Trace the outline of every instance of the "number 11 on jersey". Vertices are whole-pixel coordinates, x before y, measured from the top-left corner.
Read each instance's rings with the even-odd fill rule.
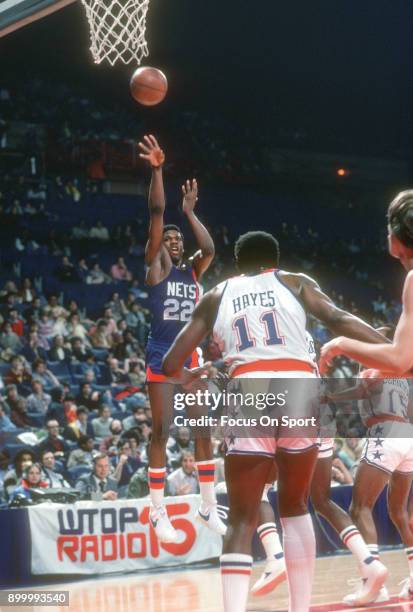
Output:
[[[285,338],[279,334],[278,325],[275,311],[272,310],[262,313],[259,320],[263,327],[263,331],[265,331],[265,335],[263,339],[265,346],[281,345],[285,344]],[[238,339],[237,346],[237,351],[241,352],[249,348],[256,346],[256,339],[253,338],[249,329],[247,317],[246,315],[242,315],[233,320],[233,329],[236,331]]]

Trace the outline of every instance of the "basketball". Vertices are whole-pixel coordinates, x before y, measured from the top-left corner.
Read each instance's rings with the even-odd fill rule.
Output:
[[[153,106],[159,103],[165,98],[168,87],[168,83],[165,74],[158,69],[151,67],[139,67],[133,74],[130,81],[130,86],[132,97],[139,103],[145,106]]]

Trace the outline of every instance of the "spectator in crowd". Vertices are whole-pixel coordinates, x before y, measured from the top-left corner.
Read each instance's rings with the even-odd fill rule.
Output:
[[[12,503],[17,496],[22,496],[31,500],[31,489],[48,488],[48,483],[42,480],[42,472],[40,464],[34,462],[33,464],[25,468],[23,472],[20,484],[14,489],[10,497],[9,503]]]
[[[41,359],[37,359],[33,362],[32,371],[32,376],[34,380],[39,380],[42,384],[45,389],[50,389],[54,387],[58,387],[60,384],[58,379],[46,366],[46,362]]]
[[[1,358],[7,362],[10,358],[10,357],[16,354],[21,350],[23,346],[21,340],[17,334],[12,330],[12,326],[10,321],[5,321],[2,325],[2,330],[0,334],[0,348],[2,349]]]
[[[90,238],[105,242],[109,241],[110,238],[108,229],[104,226],[101,220],[96,221],[96,225],[91,228],[90,233]]]
[[[94,440],[92,436],[85,435],[81,435],[78,439],[78,448],[71,451],[67,463],[67,468],[71,468],[75,466],[82,465],[92,468],[93,464],[93,458],[96,453],[94,451]]]
[[[3,402],[0,402],[0,432],[10,432],[16,429],[16,426],[12,422],[5,412],[5,408]]]
[[[95,501],[108,500],[116,500],[118,496],[118,485],[116,480],[110,476],[110,465],[108,456],[101,454],[95,456],[93,463],[93,473],[89,475],[82,475],[76,482],[75,487],[80,493],[82,499],[90,499]]]
[[[62,258],[60,266],[56,269],[56,274],[61,282],[75,282],[78,278],[74,264],[70,261],[69,257],[65,255]]]
[[[23,470],[35,462],[35,455],[31,449],[25,448],[16,453],[13,463],[13,468],[8,471],[4,477],[4,494],[7,501],[14,490],[21,482]]]
[[[43,481],[47,483],[48,487],[53,488],[69,488],[70,486],[68,482],[64,479],[62,475],[55,470],[56,464],[56,460],[54,455],[51,451],[45,450],[40,453],[40,463],[42,470],[42,477]]]
[[[17,428],[25,428],[30,427],[31,423],[29,416],[27,414],[26,402],[25,398],[19,398],[14,404],[12,408],[10,414],[10,418]]]
[[[90,383],[84,380],[80,385],[79,394],[76,399],[77,405],[86,407],[90,412],[92,412],[99,409],[101,403],[100,398],[99,392],[93,390]]]
[[[80,337],[73,337],[71,340],[71,344],[72,350],[71,348],[72,357],[73,361],[77,361],[81,363],[85,362],[89,356],[93,355],[90,350],[82,340]]]
[[[46,359],[47,354],[42,342],[39,337],[36,329],[29,330],[29,335],[27,340],[20,354],[30,363],[31,363],[37,359]]]
[[[140,359],[129,359],[125,361],[125,366],[127,373],[127,377],[130,384],[134,387],[142,387],[145,383],[146,378],[145,367],[144,361]]]
[[[45,450],[48,450],[52,452],[56,459],[61,459],[62,461],[68,452],[69,448],[67,443],[64,439],[59,433],[59,424],[57,420],[48,420],[46,424],[47,431],[47,435],[40,443],[37,448],[39,453]]]
[[[110,336],[116,332],[118,331],[118,329],[115,318],[114,319],[112,311],[110,307],[105,307],[102,318],[106,323],[107,327],[106,328],[106,333],[109,337]]]
[[[120,440],[118,443],[118,454],[112,458],[112,464],[115,469],[113,473],[113,478],[117,481],[119,489],[119,497],[127,497],[128,486],[132,476],[142,464],[139,458],[133,456],[132,458],[130,440]]]
[[[112,347],[113,343],[112,338],[108,333],[108,329],[107,322],[101,318],[97,323],[95,330],[90,334],[90,341],[93,348],[98,349],[104,349],[108,350]]]
[[[10,459],[10,455],[9,450],[5,448],[0,451],[0,503],[5,503],[6,499],[4,491],[4,479],[6,475],[9,470]]]
[[[18,296],[22,303],[26,305],[30,305],[33,304],[36,298],[36,292],[32,285],[30,278],[25,277],[22,282],[21,287],[18,293]]]
[[[111,274],[112,278],[116,281],[132,281],[132,274],[128,269],[126,265],[123,257],[118,257],[116,263],[112,265],[111,270]]]
[[[82,240],[87,240],[89,237],[89,230],[86,224],[85,220],[81,220],[78,225],[74,226],[73,226],[71,234],[73,239],[81,241]]]
[[[86,278],[86,284],[102,284],[111,282],[111,277],[104,272],[100,267],[99,263],[95,263],[92,268],[89,274]]]
[[[130,430],[134,428],[139,428],[147,420],[143,403],[139,402],[131,407],[132,415],[126,417],[123,421],[123,428],[125,432]]]
[[[93,437],[94,434],[92,424],[88,419],[88,415],[89,411],[85,407],[81,406],[76,409],[76,419],[69,423],[64,432],[64,437],[68,440],[72,441],[77,442],[82,435],[94,438]]]
[[[24,312],[24,316],[28,324],[31,325],[38,322],[41,316],[43,308],[42,307],[42,301],[40,296],[36,296],[31,304],[26,308]]]
[[[99,417],[92,420],[92,425],[95,439],[100,442],[106,437],[110,435],[110,426],[113,420],[111,416],[111,411],[109,406],[104,404],[99,407]]]
[[[31,376],[30,372],[26,366],[24,360],[21,356],[16,356],[11,360],[10,369],[6,373],[4,377],[4,383],[7,385],[21,385],[19,386],[29,385],[31,380]]]
[[[41,414],[46,415],[49,406],[52,400],[51,395],[44,392],[42,383],[38,380],[34,379],[32,382],[32,393],[27,397],[26,402],[26,407],[28,412],[33,412]]]
[[[131,478],[129,483],[127,495],[127,499],[137,499],[149,496],[148,471],[148,463],[139,468]],[[165,488],[165,494],[167,495],[169,491],[168,484],[166,481]]]
[[[24,322],[19,315],[19,311],[18,311],[17,307],[11,307],[8,314],[8,319],[11,325],[12,331],[20,338],[22,338],[24,334]]]
[[[134,299],[141,298],[146,298],[148,297],[148,293],[140,288],[138,279],[134,279],[131,286],[129,290],[129,292],[133,295]]]
[[[125,305],[124,300],[120,298],[119,292],[114,292],[111,296],[110,301],[106,305],[106,307],[110,308],[112,312],[112,315],[116,322],[117,323],[127,314],[127,309]]]
[[[128,326],[131,330],[134,335],[138,340],[140,345],[143,346],[145,345],[148,331],[148,327],[143,309],[136,301],[130,308],[130,310],[126,316],[126,322]]]
[[[182,495],[199,493],[199,484],[196,472],[194,454],[189,451],[182,452],[181,467],[170,474],[167,478],[168,487],[170,495]]]
[[[41,342],[42,347],[46,350],[49,350],[50,346],[49,342],[52,338],[54,327],[54,320],[51,314],[51,309],[46,307],[42,309],[40,318],[37,323],[38,327],[38,336]]]
[[[48,361],[56,361],[69,363],[71,359],[71,351],[65,344],[64,337],[61,335],[55,335],[52,341],[52,346],[48,354]]]
[[[63,386],[58,386],[52,388],[50,393],[51,399],[46,415],[46,422],[49,420],[56,420],[61,428],[66,425],[66,418],[64,406],[64,402],[65,392]]]
[[[117,419],[113,419],[110,425],[110,434],[103,439],[100,444],[99,451],[108,454],[108,456],[112,456],[117,454],[117,448],[123,432],[122,422]]]
[[[183,451],[187,451],[194,452],[194,442],[190,438],[190,430],[186,427],[179,427],[175,436],[176,437],[170,437],[168,441],[166,450],[169,463],[174,467],[177,467],[181,463]]]
[[[90,272],[90,271],[85,258],[81,258],[78,262],[76,270],[77,275],[80,281],[85,282]]]
[[[67,328],[69,340],[80,339],[83,347],[90,346],[87,329],[81,322],[80,317],[78,313],[72,313],[69,318],[69,322]]]

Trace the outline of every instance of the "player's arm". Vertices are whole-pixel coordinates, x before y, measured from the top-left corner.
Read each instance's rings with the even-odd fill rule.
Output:
[[[221,290],[215,288],[204,295],[197,305],[190,320],[176,337],[172,345],[164,357],[162,369],[166,376],[182,380],[185,376],[185,370],[184,366],[185,362],[188,358],[205,338],[212,330],[217,314],[221,297]]]
[[[323,322],[334,335],[343,335],[370,343],[385,343],[389,342],[384,336],[370,325],[358,317],[336,306],[329,296],[324,293],[316,281],[303,274],[294,275],[298,286],[299,296],[302,300],[306,310],[316,318]]]
[[[378,395],[382,393],[383,387],[383,383],[382,379],[361,379],[357,384],[347,389],[333,393],[327,393],[327,399],[337,403],[346,401],[361,400],[373,395]]]
[[[322,347],[321,355],[323,367],[327,367],[333,357],[339,354],[343,354],[359,362],[368,367],[372,367],[396,375],[403,375],[413,367],[413,274],[411,271],[406,278],[403,294],[403,310],[394,335],[393,343],[371,345],[366,342],[362,342],[346,337],[336,338]]]
[[[163,245],[163,235],[165,204],[165,199],[162,170],[165,159],[165,155],[154,136],[145,135],[143,141],[138,143],[141,153],[138,155],[150,163],[152,170],[152,174],[149,192],[148,204],[149,212],[149,235],[145,250],[145,262],[147,266],[151,266],[156,260],[160,266],[160,255]]]
[[[182,209],[187,218],[195,237],[199,249],[193,259],[193,264],[198,280],[202,277],[203,273],[208,269],[214,257],[215,251],[214,243],[208,231],[195,214],[194,210],[198,197],[198,187],[196,179],[192,179],[192,181],[188,180],[182,186],[183,200]]]

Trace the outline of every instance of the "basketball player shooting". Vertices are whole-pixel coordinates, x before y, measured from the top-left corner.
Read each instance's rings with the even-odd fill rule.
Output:
[[[182,187],[183,200],[182,209],[190,225],[199,248],[190,265],[184,259],[184,246],[182,233],[176,225],[164,225],[165,199],[162,171],[165,155],[154,136],[150,135],[139,143],[140,157],[151,164],[152,176],[149,193],[149,236],[145,251],[146,275],[152,314],[151,330],[147,345],[146,357],[148,390],[153,419],[148,472],[151,503],[150,520],[159,540],[163,542],[176,542],[179,536],[169,521],[164,504],[164,493],[166,474],[166,446],[173,415],[174,385],[163,374],[161,368],[162,360],[178,333],[189,320],[199,296],[200,288],[198,284],[214,257],[214,244],[207,230],[195,214],[194,210],[198,197],[197,180],[187,181]],[[209,528],[223,535],[226,529],[217,513],[214,483],[214,466],[210,438],[195,436],[195,453],[202,501],[197,518]],[[185,362],[188,367],[196,367],[198,363],[197,346]]]
[[[326,324],[331,331],[346,330],[347,335],[370,342],[384,342],[384,337],[362,320],[338,308],[310,277],[278,270],[279,248],[277,240],[267,232],[249,232],[239,238],[235,246],[235,258],[240,275],[220,284],[204,296],[193,312],[191,320],[178,335],[163,362],[164,373],[186,382],[192,376],[184,366],[195,347],[211,332],[221,349],[224,358],[231,363],[230,375],[235,378],[293,378],[303,403],[312,401],[308,391],[317,388],[317,374],[308,351],[306,335],[306,312],[311,314]],[[251,542],[258,518],[258,510],[264,487],[272,472],[275,454],[278,471],[278,502],[283,531],[283,540],[290,599],[289,612],[305,612],[309,609],[315,560],[315,538],[311,518],[308,512],[308,499],[311,481],[318,452],[315,439],[302,436],[292,438],[290,432],[278,428],[276,438],[238,438],[230,446],[226,459],[226,478],[230,509],[228,530],[225,537],[221,565],[225,612],[243,612],[246,608],[252,560]],[[364,587],[367,592],[380,588],[375,578],[381,566],[373,560]]]

